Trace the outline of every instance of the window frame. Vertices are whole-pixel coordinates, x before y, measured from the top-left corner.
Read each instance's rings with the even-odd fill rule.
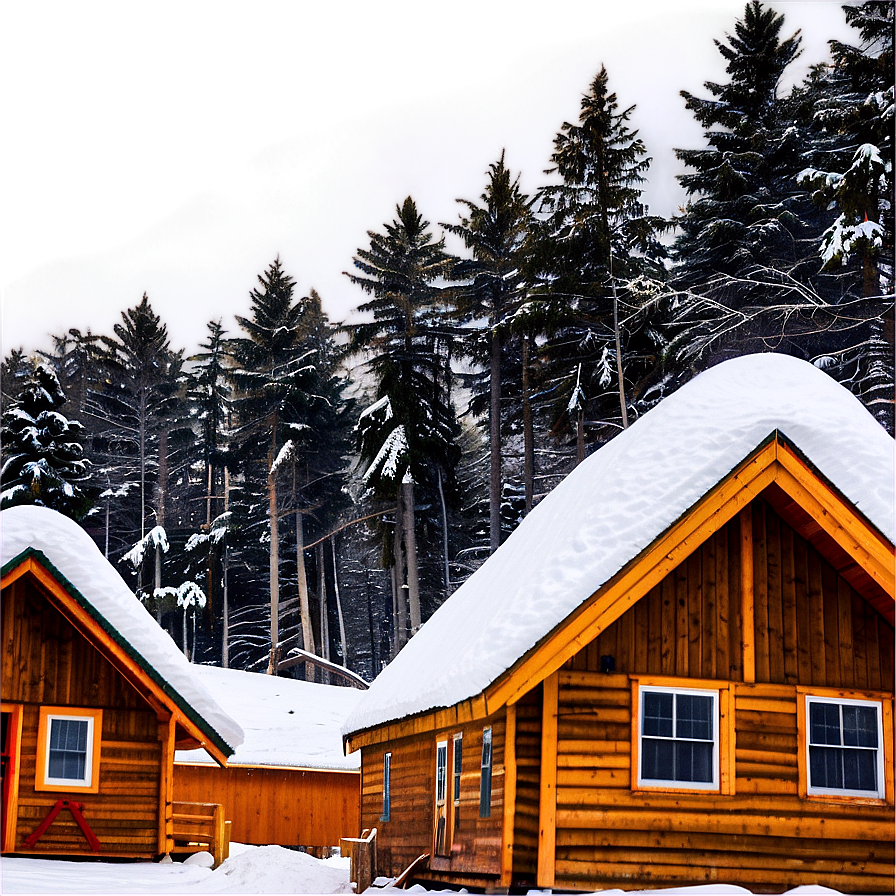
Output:
[[[893,751],[892,731],[893,727],[892,700],[886,695],[818,688],[797,688],[799,796],[811,800],[873,804],[894,804],[894,791],[892,761]],[[878,737],[877,762],[878,788],[877,792],[811,786],[809,750],[811,746],[809,726],[809,707],[811,702],[845,705],[874,706],[877,710]]]
[[[392,751],[386,751],[383,756],[383,779],[382,810],[381,815],[379,820],[385,822],[391,820],[391,769]]]
[[[482,746],[480,766],[480,793],[479,818],[491,818],[492,779],[493,761],[493,726],[485,726],[482,732]]]
[[[52,706],[41,706],[39,715],[35,783],[35,791],[95,793],[99,792],[99,774],[101,751],[103,710]],[[81,779],[52,778],[49,773],[52,723],[57,720],[83,721],[87,723],[87,747],[85,755],[85,776]]]
[[[632,791],[728,795],[733,794],[735,777],[733,748],[734,738],[734,716],[730,682],[664,677],[632,676],[632,698],[631,787]],[[671,781],[642,777],[642,740],[644,693],[668,693],[712,697],[714,718],[713,759],[713,782]],[[680,738],[670,738],[674,742]]]

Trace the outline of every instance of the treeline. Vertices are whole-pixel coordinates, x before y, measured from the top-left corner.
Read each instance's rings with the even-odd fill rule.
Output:
[[[890,432],[893,428],[893,3],[876,1],[843,8],[856,45],[831,42],[832,63],[815,65],[803,83],[782,96],[780,80],[800,51],[800,34],[785,36],[784,17],[753,1],[717,47],[727,62],[727,82],[704,84],[707,96],[681,95],[704,130],[704,147],[678,150],[688,202],[672,222],[651,215],[642,200],[651,158],[601,68],[582,98],[580,117],[557,133],[544,187],[529,197],[502,156],[490,164],[478,199],[461,199],[458,220],[432,227],[409,196],[357,252],[349,278],[359,289],[359,323],[331,323],[315,290],[299,297],[294,279],[276,258],[259,277],[245,316],[211,322],[195,356],[174,348],[148,297],[123,312],[111,335],[75,330],[55,337],[51,352],[12,351],[3,361],[3,504],[44,503],[79,519],[193,660],[268,671],[304,649],[372,677],[568,470],[692,376],[727,356],[756,351],[781,351],[810,360],[850,388]],[[465,247],[459,256],[447,251],[445,232]]]

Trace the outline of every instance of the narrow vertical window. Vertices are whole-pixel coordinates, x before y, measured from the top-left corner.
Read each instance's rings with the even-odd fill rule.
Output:
[[[392,753],[388,752],[384,754],[383,767],[383,785],[381,821],[389,821],[391,812],[391,763]]]
[[[492,728],[488,727],[483,730],[483,737],[481,761],[480,799],[479,818],[489,818],[491,813],[491,788],[492,766]]]
[[[436,747],[436,781],[435,804],[435,833],[434,854],[439,855],[447,855],[447,839],[446,835],[447,817],[447,741],[438,741]]]
[[[462,734],[456,734],[453,738],[453,768],[452,795],[454,808],[453,815],[453,828],[455,831],[459,828],[460,816],[461,777],[462,773]]]

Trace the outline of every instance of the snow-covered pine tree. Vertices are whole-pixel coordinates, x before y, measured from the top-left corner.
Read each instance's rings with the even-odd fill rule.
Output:
[[[513,338],[508,324],[526,297],[523,256],[533,219],[532,200],[520,190],[519,176],[513,179],[501,152],[500,159],[489,166],[487,184],[478,204],[469,200],[458,200],[465,208],[459,224],[441,225],[463,240],[473,258],[460,260],[454,275],[462,284],[457,294],[458,313],[463,327],[461,349],[481,371],[467,378],[472,390],[471,406],[474,413],[483,405],[488,408],[489,453],[489,551],[494,554],[501,542],[502,458],[501,441],[502,415],[502,383]]]
[[[650,161],[644,143],[630,126],[634,105],[620,110],[616,94],[609,91],[609,73],[602,67],[582,99],[578,124],[566,122],[554,140],[553,166],[546,173],[557,173],[563,182],[543,187],[539,192],[540,209],[547,215],[538,232],[532,265],[535,276],[530,304],[540,308],[544,327],[550,335],[544,350],[554,419],[565,414],[573,390],[579,381],[589,421],[612,421],[615,426],[624,425],[633,400],[659,367],[659,346],[652,341],[653,331],[643,310],[633,307],[635,295],[624,284],[646,274],[660,278],[663,268],[656,262],[664,253],[656,235],[666,224],[645,209],[641,193]],[[617,372],[612,383],[601,382],[601,360],[610,352]]]
[[[88,475],[88,462],[83,456],[81,441],[82,426],[79,422],[68,420],[60,411],[67,401],[55,373],[46,366],[40,365],[26,381],[19,396],[2,415],[2,462],[0,507],[4,508],[24,504],[33,504],[51,508],[79,521],[88,510],[91,502],[87,485]]]
[[[346,275],[373,298],[358,308],[374,320],[351,326],[350,349],[364,356],[375,383],[375,407],[388,403],[390,415],[383,425],[361,432],[360,446],[367,488],[378,500],[394,502],[395,518],[393,533],[384,528],[384,565],[394,570],[393,593],[396,616],[405,609],[405,594],[412,631],[422,621],[416,544],[415,485],[429,506],[440,507],[445,493],[452,489],[458,454],[456,443],[458,429],[451,397],[451,360],[453,333],[447,323],[446,297],[440,282],[448,277],[455,262],[445,251],[443,239],[435,239],[410,196],[396,210],[398,216],[379,233],[369,231],[370,249],[359,249],[353,263],[360,273]],[[409,636],[406,625],[395,626],[395,647],[399,650]]]

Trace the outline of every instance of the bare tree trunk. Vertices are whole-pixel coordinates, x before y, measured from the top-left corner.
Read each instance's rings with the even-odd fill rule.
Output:
[[[493,327],[491,339],[490,393],[490,470],[489,493],[490,528],[490,553],[494,553],[500,545],[501,537],[501,406],[501,339],[499,333]]]
[[[628,427],[628,420],[623,373],[622,352],[618,310],[618,300],[616,284],[612,269],[612,249],[610,255],[610,275],[612,283],[613,297],[613,308],[617,374],[621,409],[622,423],[624,429]]]
[[[227,535],[225,534],[224,539],[222,563],[223,570],[222,616],[222,668],[229,668],[229,609],[228,576],[228,554]],[[224,508],[225,514],[229,509],[229,471],[225,466],[224,475]]]
[[[404,534],[406,549],[408,596],[410,615],[411,634],[417,633],[421,625],[421,611],[420,606],[418,564],[415,529],[414,488],[413,480],[409,477],[400,485],[403,494],[404,516]]]
[[[580,408],[577,414],[577,464],[581,463],[585,458],[584,424],[584,413]]]
[[[522,399],[524,442],[524,474],[525,508],[527,515],[532,509],[534,498],[534,443],[529,374],[530,334],[523,334],[522,339]]]
[[[394,619],[395,629],[395,652],[400,651],[407,641],[407,589],[405,584],[404,559],[404,515],[402,505],[402,492],[399,491],[395,514],[394,557],[394,602],[395,615]]]
[[[300,510],[295,511],[297,580],[300,608],[300,618],[302,631],[303,649],[311,653],[315,653],[314,638],[311,617],[306,567],[305,568],[304,552],[303,515]],[[314,668],[306,664],[306,680],[314,681]]]
[[[334,588],[339,627],[340,639],[342,655],[342,664],[348,669],[348,650],[344,619],[339,586],[335,541],[336,537],[335,535],[329,539],[331,548],[333,570]]]
[[[168,464],[167,441],[167,431],[163,429],[159,434],[158,453],[158,480],[156,490],[156,503],[157,507],[156,518],[157,525],[164,527],[166,523],[166,509]],[[157,542],[155,547],[154,594],[162,587],[162,551]],[[161,622],[161,616],[159,612],[159,619]]]
[[[319,655],[328,660],[330,659],[329,640],[329,628],[328,613],[324,547],[323,542],[319,542],[316,549],[319,585],[320,650]],[[331,680],[329,671],[321,669],[323,683],[330,684]]]
[[[443,533],[443,553],[445,593],[447,597],[450,592],[451,583],[450,576],[448,534],[448,525],[446,504],[444,495],[442,469],[439,466],[437,479],[441,506]]]
[[[189,656],[187,634],[187,607],[183,606],[182,643],[182,651],[189,661]]]
[[[271,641],[268,674],[277,675],[279,638],[279,583],[278,579],[279,553],[276,483],[275,474],[271,471],[276,455],[276,444],[277,416],[275,412],[272,416],[271,435],[271,445],[268,456],[268,483],[270,542],[269,565],[270,609],[270,637]]]

